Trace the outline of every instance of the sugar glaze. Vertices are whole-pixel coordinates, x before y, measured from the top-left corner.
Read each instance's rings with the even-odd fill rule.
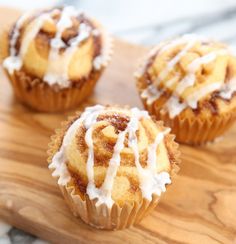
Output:
[[[197,108],[198,101],[211,93],[215,91],[219,91],[219,96],[226,99],[230,99],[232,95],[236,90],[236,83],[234,78],[226,84],[220,81],[216,82],[212,84],[209,84],[186,97],[185,101],[180,102],[179,97],[184,93],[186,89],[195,85],[196,77],[195,73],[199,69],[202,64],[207,64],[215,60],[219,55],[225,55],[229,53],[229,49],[222,49],[207,54],[201,57],[197,58],[190,63],[187,68],[187,73],[180,81],[178,74],[173,78],[165,83],[165,87],[169,88],[178,81],[177,85],[175,88],[173,95],[169,98],[164,106],[164,110],[168,111],[170,118],[173,118],[182,112],[185,108],[190,107],[193,109]],[[142,91],[141,96],[144,99],[146,99],[147,104],[150,105],[163,95],[166,89],[158,89],[157,86],[167,77],[169,73],[185,54],[189,50],[198,42],[210,42],[206,38],[197,36],[192,34],[187,34],[162,46],[158,51],[158,55],[168,51],[175,46],[185,44],[185,47],[178,53],[168,62],[166,67],[159,75],[153,83],[149,85]]]
[[[19,54],[16,53],[16,45],[19,38],[21,29],[24,24],[32,15],[30,12],[23,15],[19,18],[14,27],[12,31],[12,35],[9,41],[9,49],[10,55],[4,60],[3,65],[8,71],[12,76],[14,73],[14,71],[19,71],[22,67],[24,58],[27,52],[28,48],[30,44],[35,38],[43,26],[46,20],[47,21],[53,22],[52,16],[55,14],[60,13],[60,18],[56,25],[56,32],[55,37],[51,39],[50,44],[50,50],[48,58],[48,66],[45,74],[43,80],[50,85],[58,84],[60,88],[64,88],[69,87],[71,83],[69,79],[68,71],[71,60],[80,43],[85,40],[91,36],[97,36],[101,34],[97,29],[93,29],[88,25],[84,23],[81,23],[78,28],[78,35],[69,41],[69,47],[67,47],[62,39],[62,35],[65,30],[73,25],[72,21],[72,17],[76,17],[80,14],[74,7],[70,6],[66,6],[61,10],[61,14],[59,9],[55,9],[50,12],[43,13],[33,20],[30,24],[32,28],[26,35],[22,40],[20,47]],[[93,61],[93,66],[95,70],[100,70],[103,66],[105,62],[102,54],[95,57]],[[61,55],[60,50],[61,48],[65,48],[65,50]]]
[[[112,156],[109,163],[104,181],[101,187],[97,188],[94,182],[94,155],[92,134],[93,132],[93,127],[97,122],[97,117],[102,113],[106,113],[106,108],[100,105],[97,105],[93,107],[88,107],[82,115],[70,126],[65,135],[60,149],[54,156],[50,165],[49,168],[54,169],[53,176],[59,177],[58,184],[65,185],[69,182],[71,178],[66,167],[66,148],[70,143],[78,128],[83,124],[86,129],[85,140],[88,147],[87,170],[88,182],[87,189],[87,193],[90,199],[97,199],[96,206],[104,204],[110,208],[111,208],[114,202],[112,198],[112,190],[114,182],[120,163],[121,158],[120,155],[123,148],[126,135],[128,135],[128,146],[133,149],[133,151],[135,158],[135,163],[138,174],[140,185],[140,187],[143,197],[151,201],[153,193],[159,195],[166,190],[165,185],[171,183],[170,177],[168,172],[157,173],[157,157],[156,152],[159,145],[162,141],[167,133],[169,133],[169,129],[158,133],[153,144],[149,145],[148,152],[147,167],[143,168],[139,161],[138,141],[136,136],[136,132],[138,129],[140,119],[150,117],[146,111],[141,111],[136,108],[131,109],[130,121],[129,121],[125,130],[120,132],[119,132]]]

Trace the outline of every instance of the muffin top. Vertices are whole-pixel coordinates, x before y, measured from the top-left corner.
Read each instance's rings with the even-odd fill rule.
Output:
[[[115,203],[122,205],[126,202],[139,202],[144,198],[151,200],[153,194],[159,195],[166,190],[165,185],[171,183],[170,175],[172,175],[174,166],[177,161],[177,145],[173,140],[173,136],[169,135],[169,129],[165,128],[162,123],[152,120],[146,111],[141,111],[135,107],[131,109],[97,105],[93,107],[89,107],[80,115],[69,121],[66,127],[57,133],[52,142],[52,149],[49,168],[54,169],[53,176],[59,177],[58,183],[61,185],[71,186],[76,188],[76,193],[84,198],[86,194],[92,199],[97,199],[97,205],[106,204],[109,208]]]
[[[68,87],[73,83],[77,83],[83,79],[87,78],[91,73],[102,69],[105,64],[104,52],[105,48],[104,30],[97,22],[89,18],[81,12],[77,11],[74,7],[66,6],[43,11],[35,13],[27,13],[20,17],[14,25],[9,33],[8,38],[7,56],[2,64],[11,76],[16,71],[24,71],[29,75],[40,79],[52,86],[57,85],[61,88]]]
[[[206,115],[226,112],[233,107],[236,107],[236,99],[233,99],[236,89],[236,59],[226,45],[203,37],[192,34],[186,34],[176,39],[170,40],[162,43],[152,50],[141,71],[137,76],[137,85],[140,91],[141,96],[148,106],[154,105],[160,108],[162,113],[168,112],[170,119],[180,115],[183,111],[190,112],[202,112]],[[234,100],[232,105],[228,106],[230,100]]]

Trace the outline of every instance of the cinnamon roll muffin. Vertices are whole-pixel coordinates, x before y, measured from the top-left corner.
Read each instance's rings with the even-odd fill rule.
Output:
[[[13,86],[14,91],[19,100],[33,108],[40,111],[60,111],[74,107],[81,103],[90,94],[108,62],[111,48],[110,44],[110,40],[101,25],[81,12],[77,11],[74,7],[66,6],[34,13],[30,12],[25,14],[19,18],[7,34],[2,37],[2,50],[3,66]]]
[[[156,206],[162,193],[166,191],[166,186],[172,183],[173,178],[178,170],[179,158],[178,146],[174,141],[174,136],[169,134],[169,128],[165,128],[162,122],[157,122],[150,117],[146,111],[141,111],[136,108],[129,109],[125,108],[96,105],[96,106],[86,108],[84,112],[68,120],[56,133],[52,138],[49,148],[49,167],[52,171],[52,175],[58,179],[58,184],[74,215],[79,216],[87,223],[97,228],[110,229],[120,229],[125,228],[139,221],[152,209]]]
[[[210,141],[219,136],[230,127],[235,120],[236,116],[236,58],[225,44],[192,34],[188,34],[178,38],[164,42],[159,45],[152,50],[139,71],[135,74],[137,81],[137,87],[143,103],[147,110],[158,119],[164,120],[167,125],[172,128],[172,132],[176,135],[176,140],[183,143],[194,144],[201,144]]]

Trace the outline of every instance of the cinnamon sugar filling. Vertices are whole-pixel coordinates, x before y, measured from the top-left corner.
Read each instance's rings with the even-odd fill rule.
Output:
[[[114,128],[117,135],[120,131],[124,131],[128,124],[130,120],[128,116],[117,113],[112,114],[103,114],[98,116],[97,121],[105,121],[109,123],[106,125],[102,125],[97,127],[93,130],[94,150],[94,167],[109,167],[109,160],[111,159],[114,152],[115,141],[110,141],[110,138],[105,137],[101,135],[101,131],[108,126],[112,125]],[[87,176],[81,173],[75,169],[67,162],[67,166],[69,171],[71,175],[71,184],[77,189],[76,193],[80,192],[80,196],[86,194],[87,184],[88,186],[88,180]],[[87,158],[88,156],[88,147],[85,141],[85,136],[86,130],[84,126],[83,126],[78,129],[76,136],[77,149],[80,153],[82,155]],[[127,154],[121,153],[120,167],[121,166],[135,167],[135,158],[133,153]],[[124,176],[129,180],[130,184],[130,192],[140,192],[139,186],[139,182],[131,175],[122,173],[121,175],[118,170],[117,176]],[[164,139],[164,143],[167,150],[170,164],[175,164],[175,156],[172,151],[171,144],[167,136]],[[147,147],[143,151],[139,151],[140,159],[140,164],[143,168],[147,167],[148,154]],[[152,133],[151,134],[145,124],[141,124],[145,131],[145,134],[150,144],[155,140],[155,138]],[[97,188],[101,187],[103,181],[101,181],[95,183]],[[100,138],[100,140],[95,140],[95,138]],[[136,132],[139,134],[139,131]],[[125,146],[128,147],[128,145]]]
[[[229,99],[224,97],[220,96],[222,90],[218,90],[211,93],[205,98],[201,99],[198,103],[197,108],[191,108],[195,114],[199,114],[203,110],[209,110],[212,115],[219,115],[219,110],[217,102],[221,100],[225,102],[230,102],[235,96],[236,92],[233,92]],[[156,58],[159,54],[161,48],[159,48],[148,58],[144,67],[141,75],[137,79],[137,85],[141,92],[153,85],[155,90],[155,83],[156,77],[155,70],[152,69],[153,64],[154,65]],[[156,87],[157,90],[161,92],[157,99],[153,98],[153,102],[158,101],[158,103],[155,103],[155,107],[160,110],[168,99],[170,99],[173,93],[169,88],[164,86],[164,83],[159,83]],[[227,84],[234,76],[233,67],[229,60],[227,63],[226,71],[224,79],[224,84]],[[208,71],[203,68],[201,71],[203,76],[208,75]],[[178,51],[171,53],[170,60],[174,58],[178,53]],[[181,104],[185,101],[180,97],[178,97],[178,103]],[[202,45],[208,46],[210,42],[202,42]],[[181,68],[180,64],[176,64],[179,65],[180,70]]]
[[[94,23],[90,20],[83,14],[79,14],[78,16],[72,18],[73,26],[65,29],[62,34],[62,40],[66,46],[58,50],[61,55],[70,45],[69,42],[79,34],[78,27],[79,24],[85,24],[91,28],[91,32],[98,30]],[[48,59],[50,48],[50,44],[51,40],[55,37],[56,33],[56,29],[51,30],[42,26],[37,34],[35,38],[35,45],[38,52],[43,58]],[[45,83],[42,79],[30,73],[30,72],[23,64],[19,71],[15,70],[14,74],[17,79],[25,79],[26,76],[26,82],[29,89],[36,84],[31,84],[31,82],[41,83]],[[19,54],[21,43],[25,29],[30,23],[43,14],[50,13],[54,10],[52,9],[46,11],[42,11],[33,15],[29,17],[19,29],[19,35],[16,41],[14,48],[15,48],[16,56]],[[78,79],[70,79],[71,84],[70,87],[74,87],[81,88],[86,81],[98,77],[102,70],[96,70],[93,65],[90,73],[85,76]],[[93,53],[92,60],[96,57],[102,54],[102,39],[101,35],[94,35],[90,34],[93,41]],[[61,16],[60,12],[50,17],[55,21],[58,22]],[[13,34],[16,27],[16,23],[9,33],[8,39],[10,40],[13,38]],[[56,90],[60,89],[57,84],[51,86]],[[78,45],[83,46],[86,41],[84,40]],[[8,45],[8,53],[10,56],[10,45]],[[57,8],[58,10],[62,11],[63,8]]]

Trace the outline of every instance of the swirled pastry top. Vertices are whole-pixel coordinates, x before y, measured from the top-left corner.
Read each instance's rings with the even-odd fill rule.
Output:
[[[146,100],[147,104],[150,105],[161,98],[166,97],[163,107],[163,111],[167,110],[171,118],[173,118],[182,112],[185,108],[197,109],[199,102],[207,99],[211,99],[212,95],[222,99],[230,99],[236,90],[236,59],[231,53],[228,47],[221,43],[199,36],[192,34],[188,34],[173,40],[162,43],[152,50],[150,55],[142,71],[138,75],[138,79],[147,84],[141,88],[141,97]]]
[[[77,82],[81,79],[86,78],[94,70],[99,70],[106,64],[103,56],[104,46],[103,30],[99,24],[87,17],[82,13],[77,11],[74,7],[67,6],[60,8],[56,8],[37,13],[27,13],[20,17],[13,27],[9,35],[9,40],[8,51],[9,56],[4,60],[3,65],[11,75],[16,71],[23,69],[28,74],[41,79],[50,85],[58,84],[61,88],[70,86],[72,82]]]
[[[146,111],[141,111],[136,108],[130,109],[97,105],[97,106],[87,108],[79,117],[73,120],[63,136],[62,142],[59,149],[52,158],[49,168],[54,169],[53,176],[59,177],[58,183],[62,185],[75,184],[78,188],[79,193],[83,198],[86,193],[92,199],[97,199],[97,205],[104,204],[111,208],[113,203],[122,204],[126,202],[131,202],[140,201],[144,198],[151,200],[153,194],[159,195],[166,190],[165,185],[171,183],[170,174],[172,169],[174,158],[171,151],[171,143],[169,129],[164,128],[162,124],[154,121],[150,118]]]

